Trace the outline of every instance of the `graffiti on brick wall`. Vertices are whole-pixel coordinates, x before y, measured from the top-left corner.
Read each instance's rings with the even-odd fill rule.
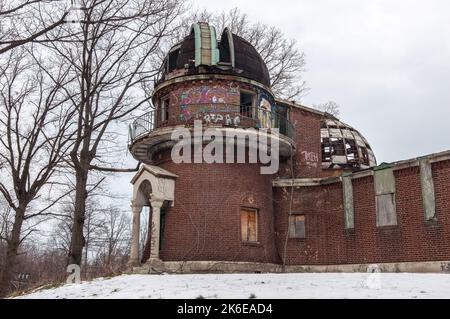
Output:
[[[450,263],[441,263],[441,268],[443,272],[450,272]]]
[[[192,119],[197,120],[202,120],[206,124],[220,124],[230,126],[239,126],[241,119],[240,120],[239,110],[237,106],[231,106],[227,104],[219,104],[199,105],[184,105],[180,107],[180,119],[187,122]]]
[[[200,118],[205,117],[205,114],[209,113],[214,114],[218,112],[224,113],[224,108],[227,109],[230,102],[239,97],[239,90],[234,83],[230,83],[229,85],[201,86],[195,86],[182,92],[179,97],[178,103],[180,106],[180,120],[184,121],[188,121],[194,118]],[[208,119],[211,122],[218,121],[216,122],[223,121],[233,123],[236,117],[232,117],[230,122],[225,114],[217,117],[209,115]],[[222,109],[218,111],[216,105],[220,105]]]
[[[200,86],[195,86],[184,91],[180,95],[180,105],[198,104],[217,103],[228,103],[230,99],[234,97],[238,97],[240,93],[238,89],[235,84],[231,83],[228,85]]]
[[[205,113],[202,118],[206,124],[221,124],[229,126],[239,126],[240,122],[240,118],[239,116],[235,116],[228,114],[227,114]]]
[[[318,166],[319,159],[319,155],[315,152],[306,151],[302,151],[301,153],[303,160],[307,163],[305,164],[309,167],[317,168]]]

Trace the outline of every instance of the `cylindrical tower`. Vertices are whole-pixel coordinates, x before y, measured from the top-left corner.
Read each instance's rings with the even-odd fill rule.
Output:
[[[250,152],[259,151],[260,145],[250,138],[245,143],[245,162],[237,161],[239,146],[236,139],[230,140],[224,137],[238,133],[267,138],[279,146],[279,154],[267,153],[276,156],[278,160],[290,155],[295,148],[291,125],[285,112],[278,108],[270,88],[269,72],[262,58],[252,45],[226,28],[219,39],[214,28],[206,23],[197,23],[192,26],[190,34],[180,43],[171,48],[164,61],[152,98],[154,109],[134,121],[130,128],[130,151],[136,159],[156,169],[147,169],[152,176],[167,176],[167,173],[158,173],[157,168],[170,173],[175,181],[172,201],[164,200],[158,225],[152,225],[150,232],[159,233],[159,239],[151,235],[143,254],[143,261],[157,253],[152,244],[158,243],[160,249],[158,257],[163,261],[230,261],[274,263],[279,261],[279,254],[276,250],[272,195],[272,174],[261,174],[261,167],[267,164],[260,161],[252,162]],[[223,135],[223,162],[179,162],[174,160],[172,152],[177,142],[174,138],[174,130],[192,133],[194,143],[195,126],[200,124],[203,134],[208,129]],[[140,190],[144,197],[154,195],[158,182]],[[215,138],[203,136],[203,147]],[[194,161],[195,146],[190,147]],[[234,154],[227,159],[227,155],[232,148]],[[228,143],[233,143],[234,147],[227,149]],[[212,154],[218,155],[216,148]]]

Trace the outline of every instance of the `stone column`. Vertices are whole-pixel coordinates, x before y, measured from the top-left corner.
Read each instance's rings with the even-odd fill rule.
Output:
[[[160,260],[159,256],[160,234],[160,211],[163,204],[164,200],[150,197],[150,203],[152,210],[151,217],[152,215],[152,224],[151,239],[151,243],[150,260]]]
[[[132,266],[138,266],[140,265],[139,256],[139,252],[140,230],[140,216],[142,208],[142,206],[136,205],[133,201],[131,205],[131,206],[133,214],[132,221],[132,233],[131,246],[130,259],[129,264]]]

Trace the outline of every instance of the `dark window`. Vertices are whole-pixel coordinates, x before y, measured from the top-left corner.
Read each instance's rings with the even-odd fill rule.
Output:
[[[240,113],[245,116],[248,117],[252,117],[253,113],[253,103],[255,95],[250,93],[244,92],[240,92]]]
[[[255,209],[241,208],[241,237],[243,242],[257,242],[257,210]]]
[[[294,214],[289,216],[289,238],[304,238],[306,237],[305,232],[306,234],[305,227],[305,215],[302,215]]]
[[[161,122],[163,122],[167,121],[169,117],[169,112],[170,100],[169,98],[165,98],[161,100],[160,107],[160,116]]]
[[[169,53],[168,66],[168,73],[172,72],[173,71],[177,68],[177,61],[180,51],[180,49],[177,49]]]

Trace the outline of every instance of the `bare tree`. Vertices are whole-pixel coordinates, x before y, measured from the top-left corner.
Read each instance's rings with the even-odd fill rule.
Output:
[[[267,65],[271,79],[271,86],[274,93],[279,97],[290,100],[299,99],[308,91],[303,76],[305,69],[305,54],[298,48],[295,40],[286,38],[285,34],[278,28],[262,23],[252,23],[246,14],[240,12],[238,8],[234,8],[227,12],[224,11],[218,14],[212,13],[205,10],[190,12],[186,13],[180,23],[180,28],[176,34],[172,43],[180,41],[187,35],[192,24],[201,21],[209,22],[221,30],[227,27],[235,34],[245,39],[255,47]]]
[[[23,49],[11,51],[1,62],[0,70],[0,158],[2,163],[0,171],[0,192],[13,212],[13,224],[3,239],[7,244],[7,248],[4,265],[1,270],[0,279],[0,295],[5,295],[8,289],[19,246],[35,229],[26,227],[27,233],[23,233],[24,222],[32,218],[51,214],[49,211],[64,194],[57,196],[52,196],[55,192],[48,191],[57,168],[70,148],[70,134],[68,133],[71,122],[70,109],[64,107],[69,97],[61,93],[63,85],[72,80],[67,67],[55,64],[57,60],[47,65],[47,70],[56,70],[53,78],[49,79],[45,73],[34,62]],[[50,198],[49,204],[38,206],[35,201],[46,192]],[[34,203],[33,210],[29,207]]]
[[[45,0],[0,0],[0,55],[8,51],[28,43],[41,41],[43,36],[67,22],[71,11],[74,7],[75,0],[55,0],[51,1]],[[56,6],[60,8],[55,15],[54,7]]]
[[[64,41],[50,41],[46,45],[65,59],[67,64],[72,66],[72,72],[78,76],[78,81],[73,84],[81,94],[78,98],[72,99],[73,107],[78,112],[74,118],[77,123],[77,129],[73,147],[70,154],[71,165],[75,173],[75,202],[69,263],[81,265],[83,247],[85,243],[83,232],[86,215],[86,200],[88,196],[88,181],[93,170],[105,172],[124,172],[138,170],[112,167],[114,149],[117,145],[115,136],[117,131],[117,122],[143,106],[150,107],[150,85],[159,68],[155,61],[156,54],[163,38],[170,35],[172,22],[178,17],[183,9],[183,0],[158,0],[140,1],[118,0],[105,1],[97,0],[81,0],[80,4],[82,8],[79,19],[81,32],[72,32],[73,26],[65,25],[57,30],[65,32]],[[49,40],[53,37],[53,32],[48,32]]]
[[[102,222],[101,235],[96,240],[100,242],[102,260],[104,271],[111,274],[116,272],[116,259],[121,253],[126,251],[129,241],[129,232],[130,218],[117,208],[118,207],[110,206],[104,210]]]
[[[315,108],[321,111],[332,115],[338,118],[340,114],[340,107],[336,102],[332,101],[328,101],[328,102],[320,104],[317,104],[313,105],[313,108]]]

